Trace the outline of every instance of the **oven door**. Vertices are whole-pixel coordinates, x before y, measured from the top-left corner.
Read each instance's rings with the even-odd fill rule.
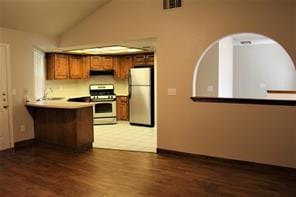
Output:
[[[112,117],[116,117],[116,101],[100,101],[98,102],[93,102],[95,103],[93,107],[94,118],[99,118]]]

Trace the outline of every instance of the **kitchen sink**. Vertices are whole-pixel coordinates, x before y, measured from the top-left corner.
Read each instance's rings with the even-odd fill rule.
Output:
[[[50,101],[56,101],[63,100],[66,98],[64,97],[52,97],[44,99]]]

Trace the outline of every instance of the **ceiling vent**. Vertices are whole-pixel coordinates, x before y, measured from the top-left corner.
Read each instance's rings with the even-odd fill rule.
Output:
[[[181,0],[163,0],[163,7],[164,9],[168,9],[177,8],[182,6]]]

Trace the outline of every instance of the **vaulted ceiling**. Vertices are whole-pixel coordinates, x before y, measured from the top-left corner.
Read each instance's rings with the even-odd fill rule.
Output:
[[[91,14],[96,10],[112,0],[0,0],[0,27],[2,27],[24,31],[33,32],[53,36],[57,36],[61,34]]]

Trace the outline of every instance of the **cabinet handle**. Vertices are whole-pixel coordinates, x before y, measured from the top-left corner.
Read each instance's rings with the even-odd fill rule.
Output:
[[[6,109],[8,108],[8,105],[4,105],[3,108]]]

